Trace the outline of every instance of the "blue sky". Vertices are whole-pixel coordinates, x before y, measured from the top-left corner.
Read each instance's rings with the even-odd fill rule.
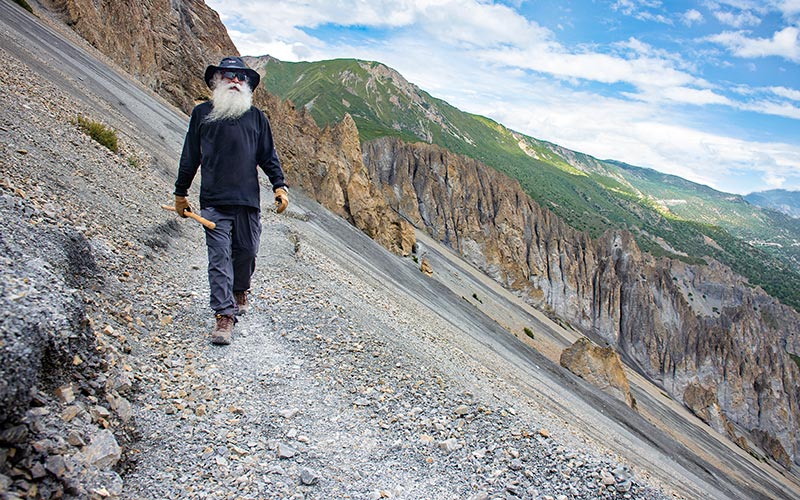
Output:
[[[753,1],[749,0],[681,1],[637,0],[556,1],[418,0],[308,0],[304,1],[208,0],[207,4],[217,11],[242,55],[270,55],[286,61],[312,61],[336,58],[352,58],[379,61],[397,70],[413,84],[463,110],[487,116],[516,131],[603,159],[612,159],[677,175],[724,191],[743,194],[773,188],[800,190],[800,0]]]

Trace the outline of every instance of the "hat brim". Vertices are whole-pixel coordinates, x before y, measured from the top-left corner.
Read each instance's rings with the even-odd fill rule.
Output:
[[[205,69],[204,79],[208,87],[211,88],[211,81],[214,75],[218,71],[242,71],[246,73],[248,80],[248,84],[252,90],[255,90],[258,86],[260,82],[260,76],[256,71],[249,68],[229,68],[231,67],[222,68],[218,66],[210,65]]]

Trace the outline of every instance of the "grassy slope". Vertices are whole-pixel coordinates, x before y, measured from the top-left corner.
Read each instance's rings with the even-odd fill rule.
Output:
[[[769,211],[756,208],[737,197],[672,176],[612,161],[603,161],[513,132],[488,118],[463,112],[408,83],[398,74],[378,63],[344,59],[316,62],[288,63],[269,58],[262,82],[269,91],[300,106],[307,106],[320,126],[338,122],[347,112],[354,118],[364,141],[390,134],[411,142],[426,141],[479,160],[519,181],[526,192],[541,205],[550,208],[572,226],[595,237],[610,228],[625,228],[634,232],[642,248],[656,255],[668,255],[692,262],[702,262],[703,256],[711,256],[725,263],[788,304],[800,309],[800,274],[795,270],[800,259],[800,246],[791,246],[800,236],[800,221]],[[748,243],[753,240],[763,240],[783,245],[758,247]],[[678,254],[664,249],[652,236],[663,238]],[[684,200],[679,203],[660,200]]]

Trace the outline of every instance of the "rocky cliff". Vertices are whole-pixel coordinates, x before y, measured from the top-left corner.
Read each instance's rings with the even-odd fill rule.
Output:
[[[54,12],[77,33],[140,81],[186,112],[190,112],[196,99],[209,95],[202,77],[203,72],[209,63],[217,63],[225,55],[239,55],[217,13],[200,0],[153,0],[142,2],[132,0],[110,1],[74,0],[41,0],[44,6]]]
[[[640,251],[629,232],[610,232],[596,241],[574,230],[526,196],[516,182],[475,161],[427,144],[410,145],[387,137],[362,145],[365,163],[391,205],[415,225],[427,231],[508,288],[522,292],[530,302],[566,320],[589,335],[615,347],[628,362],[721,433],[725,433],[744,447],[753,445],[786,467],[798,462],[798,419],[800,415],[800,372],[786,351],[795,353],[793,343],[800,332],[800,315],[714,261],[707,266],[694,266],[666,258],[656,259]]]
[[[327,208],[349,221],[387,249],[401,255],[409,255],[415,242],[414,227],[397,214],[381,194],[378,183],[373,182],[367,169],[363,164],[358,131],[354,122],[349,115],[337,125],[320,129],[305,108],[298,111],[290,101],[283,101],[265,92],[256,95],[256,105],[265,110],[271,123],[289,185],[300,188]]]

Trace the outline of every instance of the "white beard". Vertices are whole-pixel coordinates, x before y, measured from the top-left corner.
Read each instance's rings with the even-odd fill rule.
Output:
[[[225,83],[220,80],[214,86],[212,100],[213,108],[206,120],[213,121],[239,118],[241,116],[249,110],[252,104],[252,91],[247,83],[237,84],[231,82]]]

